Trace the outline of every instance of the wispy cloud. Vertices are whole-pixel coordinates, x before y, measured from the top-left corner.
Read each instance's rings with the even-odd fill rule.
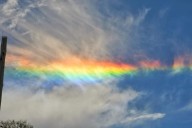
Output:
[[[128,35],[134,27],[138,26],[143,21],[149,10],[150,9],[146,9],[141,13],[136,16],[129,14],[125,20],[119,18],[113,17],[107,20],[98,10],[95,4],[89,1],[85,0],[79,2],[75,0],[60,1],[60,0],[46,2],[42,0],[36,1],[21,2],[16,0],[9,0],[1,6],[1,30],[7,32],[17,39],[14,43],[9,45],[9,54],[20,56],[24,56],[28,58],[32,59],[36,61],[48,61],[51,59],[63,59],[71,55],[75,55],[90,58],[105,59],[109,59],[113,58],[111,55],[113,51],[113,48],[122,49],[123,45],[127,47],[131,43],[127,37],[130,38]],[[125,28],[127,31],[122,31],[121,27]],[[124,43],[125,39],[129,42]]]
[[[192,111],[192,102],[189,102],[189,103],[180,109],[178,110],[181,111]]]

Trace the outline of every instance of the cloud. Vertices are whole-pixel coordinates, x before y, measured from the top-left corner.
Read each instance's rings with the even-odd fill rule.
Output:
[[[122,19],[119,17],[115,17],[115,16],[108,18],[102,14],[97,6],[97,1],[93,1],[83,0],[80,2],[76,0],[70,0],[60,1],[62,0],[48,1],[40,0],[36,1],[30,0],[26,2],[22,2],[17,0],[9,0],[5,3],[0,5],[1,8],[0,11],[1,18],[0,23],[1,23],[0,28],[3,31],[10,34],[15,40],[11,43],[9,43],[8,51],[8,55],[13,55],[17,57],[24,57],[30,60],[36,61],[41,63],[46,62],[57,59],[64,59],[72,55],[84,57],[88,58],[105,59],[114,59],[113,54],[120,54],[128,50],[129,50],[131,54],[131,46],[133,37],[129,36],[142,22],[145,18],[149,10],[150,9],[145,9],[137,15],[128,14],[126,19]]]
[[[180,109],[178,110],[181,111],[192,111],[192,102],[189,102],[189,103]]]
[[[61,59],[72,54],[84,56],[87,55],[94,57],[101,55],[102,56],[106,56],[105,49],[105,45],[109,40],[113,40],[109,32],[107,32],[102,28],[99,20],[101,16],[94,14],[92,15],[93,10],[88,6],[92,6],[88,2],[82,1],[82,3],[79,3],[76,1],[71,0],[67,1],[53,1],[49,2],[39,1],[35,2],[31,1],[22,3],[16,0],[13,1],[9,0],[6,4],[2,5],[1,14],[4,18],[1,22],[3,22],[1,27],[6,31],[10,32],[18,40],[17,44],[11,44],[10,49],[16,49],[14,50],[9,50],[9,54],[14,54],[23,55],[24,52],[27,58],[40,58],[38,60],[45,61],[44,57],[46,60],[53,59]],[[22,48],[25,51],[20,52]],[[85,9],[88,7],[88,10]]]
[[[159,11],[159,16],[160,18],[164,18],[170,10],[171,9],[167,7],[165,8],[164,8]]]
[[[75,86],[55,87],[52,91],[48,91],[42,90],[34,91],[34,89],[24,88],[11,88],[5,91],[3,97],[3,105],[0,117],[1,120],[11,119],[15,119],[19,120],[22,119],[26,119],[32,123],[36,127],[46,128],[50,128],[54,127],[61,128],[64,126],[68,128],[82,128],[86,127],[95,128],[109,127],[116,124],[131,124],[137,121],[150,120],[155,120],[164,117],[164,114],[157,113],[151,114],[135,111],[134,108],[130,108],[126,105],[141,95],[139,93],[131,89],[122,91],[117,88],[106,85],[107,86],[90,86],[83,89],[79,88]]]
[[[162,113],[157,113],[153,114],[145,114],[134,117],[129,118],[126,120],[122,122],[126,122],[125,123],[129,121],[130,122],[140,120],[149,120],[147,119],[152,120],[154,120],[162,118],[166,115]]]

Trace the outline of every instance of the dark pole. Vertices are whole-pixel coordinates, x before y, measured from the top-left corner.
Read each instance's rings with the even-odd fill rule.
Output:
[[[4,74],[5,60],[6,55],[7,43],[7,37],[5,36],[2,37],[1,48],[0,63],[0,109],[1,107],[2,94],[3,86]]]

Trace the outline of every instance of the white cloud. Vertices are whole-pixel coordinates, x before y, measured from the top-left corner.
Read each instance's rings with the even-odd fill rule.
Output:
[[[134,43],[130,41],[133,37],[129,36],[129,34],[135,27],[139,27],[139,25],[145,18],[149,10],[150,9],[145,9],[137,15],[127,15],[127,20],[123,20],[116,17],[112,17],[111,19],[106,19],[98,10],[96,5],[93,1],[81,0],[80,2],[75,0],[70,0],[60,1],[62,0],[48,1],[40,0],[36,1],[30,0],[26,2],[21,2],[17,0],[9,0],[4,4],[0,6],[0,16],[2,17],[0,20],[0,29],[10,34],[17,39],[14,43],[9,43],[8,51],[8,55],[20,56],[37,61],[44,62],[50,61],[50,59],[63,59],[71,55],[75,55],[88,58],[105,59],[109,59],[113,58],[111,54],[113,54],[113,48],[122,49],[118,52],[131,51],[131,47],[128,47],[130,43]],[[122,27],[128,31],[122,31]],[[125,39],[128,42],[125,45]]]
[[[13,119],[19,120],[21,119],[25,120],[26,119],[30,122],[36,127],[47,128],[51,128],[55,127],[60,128],[64,127],[71,128],[82,128],[86,127],[91,128],[97,128],[108,127],[115,124],[129,124],[133,123],[137,121],[150,120],[155,120],[161,118],[165,115],[159,113],[149,114],[135,111],[127,105],[130,101],[132,101],[137,98],[141,94],[131,89],[121,91],[114,87],[108,86],[101,86],[90,86],[83,89],[83,90],[75,86],[61,87],[56,87],[51,91],[39,90],[35,92],[33,89],[25,88],[11,88],[5,91],[3,97],[3,104],[0,116],[0,120]]]
[[[138,116],[134,117],[127,118],[127,120],[121,121],[125,123],[130,122],[141,120],[154,120],[162,118],[166,115],[162,113],[156,113],[154,114],[142,114]]]

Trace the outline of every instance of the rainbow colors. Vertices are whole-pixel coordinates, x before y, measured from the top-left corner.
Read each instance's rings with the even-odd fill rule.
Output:
[[[158,61],[141,61],[134,65],[133,64],[121,63],[117,63],[110,61],[101,61],[72,57],[67,59],[58,61],[51,61],[42,65],[42,64],[33,63],[30,61],[26,59],[20,59],[15,66],[15,70],[10,70],[9,73],[13,72],[17,72],[18,76],[24,74],[28,76],[35,77],[33,76],[44,78],[42,79],[57,81],[63,81],[67,80],[78,83],[83,81],[84,82],[95,82],[100,80],[112,78],[117,77],[124,75],[135,75],[140,72],[142,71],[151,72],[155,70],[169,70],[175,72],[179,72],[183,70],[181,69],[187,69],[192,70],[192,61],[185,61],[187,60],[181,57],[177,58],[173,64],[174,65],[170,67],[163,65]],[[9,58],[7,63],[11,62],[11,58]]]

